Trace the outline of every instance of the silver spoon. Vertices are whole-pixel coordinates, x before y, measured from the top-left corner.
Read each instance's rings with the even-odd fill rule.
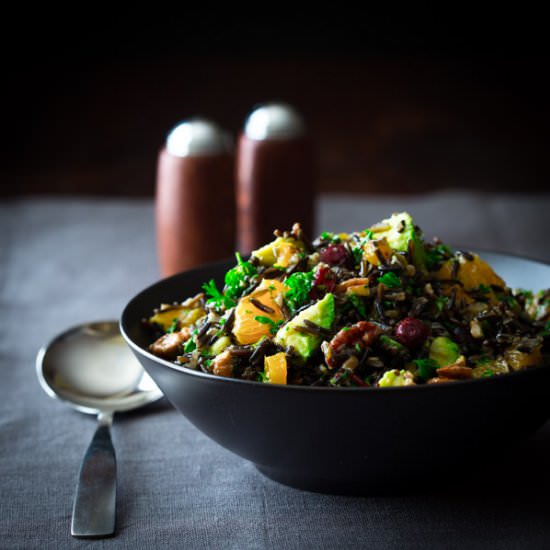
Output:
[[[116,321],[103,321],[76,326],[59,335],[39,351],[36,360],[37,376],[44,391],[52,397],[60,399],[79,411],[97,415],[99,424],[81,465],[72,515],[71,534],[76,537],[99,537],[112,535],[115,530],[116,502],[116,459],[110,433],[114,413],[131,410],[153,402],[162,397],[162,393],[152,380],[145,372],[122,338]]]

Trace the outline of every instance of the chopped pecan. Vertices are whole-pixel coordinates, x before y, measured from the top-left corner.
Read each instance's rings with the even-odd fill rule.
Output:
[[[213,374],[220,376],[229,377],[233,377],[233,357],[230,351],[226,350],[217,356],[216,357],[213,362],[212,369]]]
[[[436,378],[432,378],[427,381],[427,384],[435,384],[447,382],[454,382],[458,380],[456,379],[444,377],[438,377]]]
[[[353,346],[356,343],[361,343],[365,346],[370,346],[379,335],[381,331],[380,327],[373,323],[366,321],[361,321],[349,327],[346,327],[338,332],[331,341],[330,345],[335,352],[345,345]]]
[[[183,329],[177,332],[165,334],[149,346],[149,350],[155,355],[168,360],[174,360],[182,351],[182,346],[185,341],[189,339],[190,335],[190,331],[189,327],[184,327]]]
[[[471,367],[464,366],[457,364],[447,366],[437,369],[437,374],[439,378],[442,378],[455,380],[464,379],[468,379],[473,377],[473,372]]]

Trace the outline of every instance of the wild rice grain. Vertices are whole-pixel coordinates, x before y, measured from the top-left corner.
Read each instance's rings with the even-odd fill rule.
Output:
[[[257,308],[266,313],[271,314],[275,313],[274,309],[264,304],[258,300],[254,298],[250,298],[250,302]]]

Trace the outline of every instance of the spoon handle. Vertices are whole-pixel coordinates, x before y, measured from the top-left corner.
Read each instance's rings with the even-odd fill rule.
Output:
[[[74,537],[100,537],[112,535],[115,529],[116,501],[116,459],[110,433],[110,422],[106,422],[100,417],[100,423],[84,457],[80,470],[73,510],[71,533]]]

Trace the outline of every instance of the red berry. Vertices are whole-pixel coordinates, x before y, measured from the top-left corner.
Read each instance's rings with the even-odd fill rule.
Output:
[[[341,244],[330,244],[320,252],[320,261],[321,261],[330,265],[342,265],[346,263],[349,257],[349,254],[345,246]]]
[[[418,319],[410,317],[408,317],[401,320],[396,326],[394,335],[396,340],[408,348],[413,349],[421,347],[429,335],[429,328],[425,323]]]
[[[323,287],[326,292],[332,292],[336,284],[336,281],[334,277],[334,274],[330,268],[326,266],[319,266],[315,272],[314,281],[314,287]]]

